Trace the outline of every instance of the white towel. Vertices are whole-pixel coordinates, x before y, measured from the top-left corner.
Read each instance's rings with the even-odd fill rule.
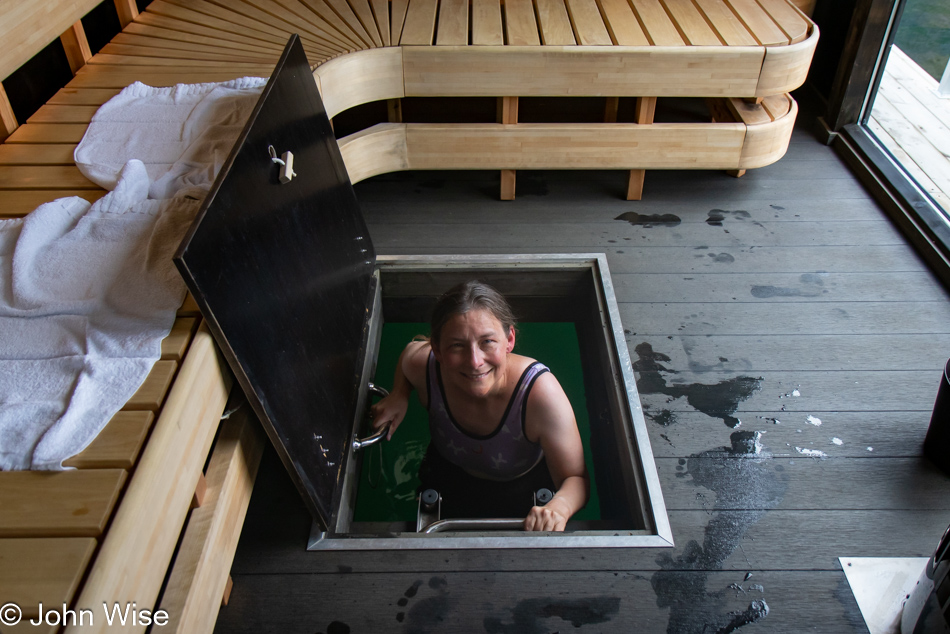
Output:
[[[154,88],[138,83],[128,87],[100,109],[75,153],[77,165],[88,178],[112,191],[92,205],[80,198],[66,198],[45,204],[22,219],[0,220],[0,469],[62,469],[62,461],[83,450],[140,386],[160,355],[161,340],[169,334],[186,289],[170,259],[246,120],[266,79],[247,78],[226,83]]]

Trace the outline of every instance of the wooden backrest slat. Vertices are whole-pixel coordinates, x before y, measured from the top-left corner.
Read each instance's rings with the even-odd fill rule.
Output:
[[[0,79],[5,79],[12,73],[51,43],[87,13],[98,5],[100,0],[45,0],[41,2],[23,2],[13,1],[3,3],[3,18],[0,23]]]
[[[641,23],[651,44],[657,46],[680,46],[685,43],[663,7],[658,0],[629,0],[638,16]]]
[[[343,0],[327,0],[327,2],[332,8],[343,20],[351,32],[355,34],[359,40],[363,44],[363,48],[370,48],[374,46],[375,39],[369,34],[360,21],[350,4]],[[368,4],[364,11],[369,11]],[[361,11],[364,10],[361,6]]]
[[[438,0],[410,0],[400,41],[400,45],[429,45],[433,43],[436,20],[436,15],[438,8]]]
[[[615,44],[623,46],[647,46],[649,42],[634,13],[631,6],[627,0],[597,0],[605,20],[605,24]]]
[[[540,36],[533,5],[531,0],[506,0],[504,4],[506,36],[508,46],[535,46],[541,44]]]
[[[0,537],[97,537],[102,533],[127,477],[127,472],[120,469],[91,469],[57,472],[33,471],[0,472],[0,506],[4,511],[0,516]]]
[[[468,23],[469,5],[468,0],[440,0],[436,45],[467,45],[469,29]]]
[[[768,46],[786,45],[790,42],[788,37],[775,22],[768,13],[763,10],[756,0],[726,0],[742,21],[749,29],[752,34],[761,45]]]
[[[572,45],[576,43],[570,20],[564,0],[535,0],[535,4],[541,36],[541,40],[544,45]]]
[[[35,619],[38,615],[38,607],[41,602],[47,606],[69,605],[77,589],[96,546],[96,539],[83,537],[79,538],[42,538],[0,539],[0,594],[5,601],[17,604],[22,610],[23,619]]]
[[[578,44],[585,45],[609,45],[613,43],[605,25],[598,6],[596,0],[566,0],[568,9]]]
[[[233,50],[247,53],[274,54],[279,55],[282,49],[274,43],[266,43],[248,37],[244,38],[222,31],[209,30],[198,33],[176,29],[160,24],[137,22],[128,26],[125,31],[116,35],[106,47],[118,45],[138,46],[144,49],[143,55],[153,48],[167,49],[172,48],[181,48],[187,45],[208,47],[209,52],[229,53]]]
[[[746,27],[724,0],[694,0],[702,11],[725,45],[730,46],[755,46],[757,42]]]
[[[501,12],[501,3],[497,0],[472,0],[472,45],[504,45],[504,40]]]
[[[188,23],[194,23],[217,27],[224,31],[236,28],[250,36],[283,39],[286,31],[269,24],[255,21],[242,15],[229,11],[225,8],[207,2],[195,3],[188,0],[153,0],[146,13],[166,16]]]
[[[699,46],[721,45],[720,39],[710,27],[705,18],[693,2],[693,0],[665,0],[666,7],[676,24],[680,33],[690,45]]]

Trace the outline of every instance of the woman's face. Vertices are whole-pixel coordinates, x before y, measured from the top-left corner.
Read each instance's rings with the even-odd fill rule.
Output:
[[[473,396],[486,396],[504,385],[508,354],[514,348],[515,338],[513,327],[506,332],[500,321],[487,310],[476,309],[467,313],[456,315],[449,319],[442,328],[438,349],[434,349],[435,358],[441,364],[443,379]]]

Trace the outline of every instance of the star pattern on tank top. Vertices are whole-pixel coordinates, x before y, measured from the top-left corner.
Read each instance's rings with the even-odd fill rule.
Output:
[[[496,470],[500,468],[502,464],[507,464],[508,462],[500,451],[497,456],[491,458],[492,461]]]

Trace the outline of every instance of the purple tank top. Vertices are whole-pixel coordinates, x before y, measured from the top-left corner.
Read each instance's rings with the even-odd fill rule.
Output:
[[[524,432],[525,414],[528,393],[537,377],[550,369],[538,362],[532,363],[520,377],[504,415],[495,430],[486,436],[477,436],[462,429],[454,419],[445,400],[439,365],[430,351],[426,377],[429,402],[428,406],[431,441],[442,456],[474,476],[497,481],[512,480],[526,473],[539,463],[544,454],[540,445],[527,439]]]

